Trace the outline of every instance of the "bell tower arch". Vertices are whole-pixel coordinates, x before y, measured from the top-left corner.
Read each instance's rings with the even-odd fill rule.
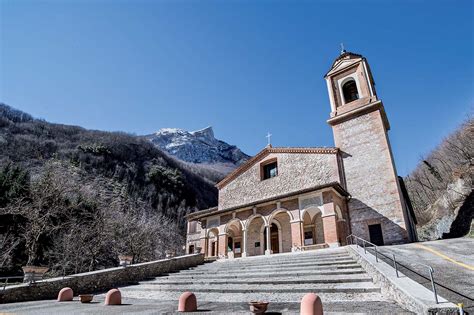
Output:
[[[390,127],[382,102],[376,94],[375,85],[367,60],[362,55],[343,51],[333,63],[329,72],[325,75],[331,107],[330,119],[327,121],[333,130],[335,144],[341,151],[346,189],[352,195],[348,204],[352,233],[365,239],[380,241],[380,235],[374,235],[381,231],[384,244],[402,243],[410,240],[412,233],[408,230],[411,226],[408,222],[409,218],[407,214],[397,175],[388,135]]]

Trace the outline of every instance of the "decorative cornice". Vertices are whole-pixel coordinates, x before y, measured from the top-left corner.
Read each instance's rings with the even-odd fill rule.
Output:
[[[362,105],[352,110],[342,114],[338,115],[327,120],[327,123],[332,126],[356,117],[373,111],[380,110],[383,122],[387,131],[390,127],[382,102],[382,101],[378,100],[378,101],[368,104]]]
[[[231,173],[218,183],[215,186],[219,189],[221,189],[240,175],[249,169],[255,164],[269,154],[273,153],[312,154],[337,154],[339,150],[338,148],[330,147],[279,147],[275,148],[269,145],[252,158]]]
[[[320,190],[325,189],[332,189],[340,195],[345,197],[349,197],[350,195],[340,184],[339,182],[332,182],[326,184],[314,186],[309,188],[303,189],[288,193],[275,196],[249,203],[218,210],[209,213],[202,211],[192,213],[186,216],[188,220],[198,220],[208,216],[221,215],[225,213],[240,209],[256,207],[258,205],[264,204],[270,202],[274,202],[278,200],[287,198],[302,194]]]

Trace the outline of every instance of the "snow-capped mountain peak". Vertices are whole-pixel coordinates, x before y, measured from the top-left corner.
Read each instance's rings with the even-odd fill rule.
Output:
[[[162,128],[153,134],[144,136],[155,145],[165,151],[181,160],[192,163],[215,164],[229,164],[235,167],[246,161],[249,157],[238,148],[225,142],[215,138],[213,128],[210,126],[203,129],[189,132],[185,130],[177,128]]]

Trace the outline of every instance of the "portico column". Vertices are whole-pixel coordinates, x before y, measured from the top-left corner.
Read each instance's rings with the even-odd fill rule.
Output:
[[[267,225],[266,228],[266,239],[267,249],[265,251],[265,255],[270,255],[271,253],[270,235],[270,225]]]
[[[218,257],[226,257],[227,245],[227,236],[224,232],[223,234],[219,234],[218,239]]]
[[[294,251],[299,247],[303,246],[302,239],[302,222],[299,220],[295,220],[290,222],[291,232],[292,247],[292,251]]]
[[[335,214],[332,214],[322,217],[324,229],[324,238],[326,243],[331,247],[335,247],[339,246],[337,229],[336,216]]]
[[[242,245],[242,256],[240,257],[247,257],[247,231],[248,230],[244,229],[241,231],[243,232]]]
[[[208,248],[207,241],[207,237],[201,237],[200,240],[200,245],[202,252],[204,255],[204,257],[208,257],[207,246]]]

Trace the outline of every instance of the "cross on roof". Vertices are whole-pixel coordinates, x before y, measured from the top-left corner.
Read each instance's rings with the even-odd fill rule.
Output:
[[[271,145],[271,136],[273,135],[268,132],[266,136],[266,137],[268,141],[268,145]]]
[[[343,43],[340,44],[341,50],[340,54],[342,54],[346,52],[345,48]]]

